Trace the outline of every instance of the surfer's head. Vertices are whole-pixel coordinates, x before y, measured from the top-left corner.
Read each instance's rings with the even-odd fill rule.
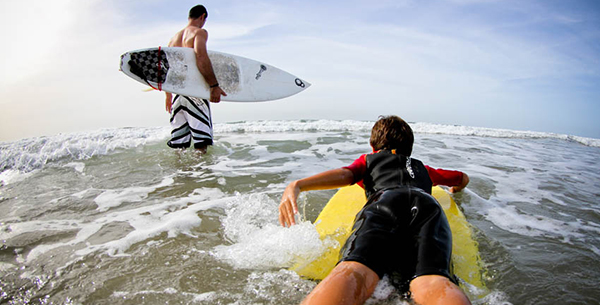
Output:
[[[374,151],[385,149],[390,150],[395,149],[400,154],[407,156],[411,156],[414,139],[413,132],[409,124],[399,117],[391,115],[392,116],[380,116],[378,120],[373,127],[371,132],[370,143]]]
[[[202,15],[205,15],[205,20],[208,16],[208,13],[206,9],[203,5],[197,5],[190,9],[189,14],[189,19],[196,19],[202,17]]]

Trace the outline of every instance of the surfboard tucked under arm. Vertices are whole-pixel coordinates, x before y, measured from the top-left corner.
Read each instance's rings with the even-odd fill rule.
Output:
[[[156,89],[174,93],[206,99],[210,98],[210,86],[215,84],[207,84],[197,68],[195,54],[193,48],[165,47],[156,47],[126,52],[121,57],[120,70],[128,76],[137,81]],[[274,100],[284,98],[300,92],[309,87],[309,83],[289,73],[265,63],[235,55],[208,50],[208,54],[220,87],[226,92],[227,96],[222,97],[222,101],[249,102],[254,102]]]
[[[342,188],[333,196],[321,212],[315,222],[315,226],[322,240],[329,239],[335,240],[334,245],[329,250],[317,259],[304,259],[291,268],[300,275],[312,279],[321,280],[334,268],[339,259],[339,250],[350,234],[355,216],[362,208],[366,202],[364,190],[358,184]],[[485,288],[482,278],[482,263],[479,255],[478,244],[473,238],[473,232],[465,217],[449,194],[439,187],[433,187],[432,194],[444,209],[452,231],[453,241],[453,259],[455,275],[470,284],[478,288]]]

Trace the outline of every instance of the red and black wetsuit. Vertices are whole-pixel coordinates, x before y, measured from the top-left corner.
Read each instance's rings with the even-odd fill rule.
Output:
[[[347,168],[354,172],[355,181],[365,188],[368,200],[362,210],[358,213],[353,226],[353,231],[340,253],[342,261],[356,261],[365,265],[377,273],[380,278],[386,274],[392,275],[403,284],[405,290],[411,280],[418,276],[436,274],[455,280],[451,273],[451,258],[452,240],[450,228],[442,208],[430,194],[432,185],[442,184],[449,185],[459,185],[462,180],[462,172],[438,170],[426,166],[416,159],[396,154],[392,151],[383,150],[378,152],[362,156]]]
[[[439,185],[450,186],[456,186],[461,184],[463,179],[463,173],[459,171],[440,169],[433,168],[429,166],[425,165],[424,166],[427,170],[433,186]],[[355,179],[354,183],[356,183],[364,188],[364,185],[362,179],[366,170],[366,158],[367,154],[363,154],[358,158],[350,165],[344,168],[351,170],[354,174]],[[429,190],[428,193],[432,193]]]

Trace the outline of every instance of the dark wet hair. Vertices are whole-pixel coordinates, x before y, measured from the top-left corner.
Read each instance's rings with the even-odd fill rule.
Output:
[[[203,5],[197,5],[190,9],[189,14],[189,18],[192,19],[196,19],[200,17],[204,14],[206,14],[205,18],[206,18],[208,17],[208,13],[206,9]]]
[[[389,150],[395,149],[400,154],[407,156],[411,156],[414,139],[413,132],[409,124],[399,117],[391,115],[392,116],[380,116],[378,120],[375,124],[372,129],[370,140],[370,144],[375,151],[384,149]]]

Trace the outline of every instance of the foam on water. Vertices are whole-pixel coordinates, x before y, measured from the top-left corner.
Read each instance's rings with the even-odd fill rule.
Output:
[[[105,211],[113,207],[116,207],[120,205],[124,202],[139,202],[145,199],[148,194],[159,188],[166,187],[174,183],[174,179],[171,177],[165,177],[159,184],[146,187],[131,187],[120,190],[107,190],[103,192],[94,199],[94,202],[98,205],[97,210],[101,211]]]
[[[374,122],[345,120],[341,121],[323,120],[301,120],[297,121],[249,121],[232,123],[228,123],[215,125],[215,132],[241,132],[252,133],[275,132],[294,132],[299,131],[303,132],[310,131],[367,131],[371,129]]]
[[[239,196],[228,204],[227,215],[223,221],[225,236],[233,243],[229,245],[222,245],[215,248],[212,254],[217,258],[225,261],[237,268],[246,269],[264,269],[291,266],[298,257],[318,257],[330,246],[327,242],[321,241],[313,224],[307,221],[299,222],[298,225],[287,228],[282,227],[277,223],[278,215],[278,202],[263,194],[253,194],[249,196]]]
[[[543,141],[496,142],[488,144],[486,140],[478,139],[477,145],[472,145],[481,152],[469,156],[473,166],[464,170],[472,176],[489,182],[493,190],[492,194],[477,194],[466,189],[483,206],[473,209],[500,229],[523,236],[536,237],[545,237],[569,244],[577,241],[589,247],[593,245],[594,238],[589,237],[598,235],[598,225],[590,221],[584,221],[572,215],[572,207],[589,209],[600,215],[600,211],[595,203],[577,200],[581,193],[594,192],[597,188],[598,174],[588,168],[597,161],[596,157],[577,154],[577,150],[558,141],[551,142]],[[461,148],[460,150],[474,151],[474,148]],[[481,195],[490,197],[484,199]]]
[[[67,164],[65,164],[65,167],[71,167],[81,174],[84,175],[85,175],[84,171],[85,167],[85,163],[81,162],[71,162]]]
[[[220,190],[201,188],[193,191],[189,196],[178,198],[173,201],[163,202],[132,209],[107,213],[90,221],[86,220],[56,220],[46,221],[38,220],[26,222],[17,222],[0,226],[0,240],[7,240],[16,236],[31,232],[50,231],[70,231],[77,230],[76,236],[68,241],[39,245],[32,249],[26,256],[21,258],[21,262],[28,262],[53,249],[63,247],[86,246],[74,252],[78,256],[83,256],[98,251],[113,255],[123,254],[132,245],[166,232],[170,238],[182,233],[192,236],[190,230],[200,225],[201,219],[197,216],[198,211],[206,210],[224,204],[226,199]],[[102,238],[103,228],[110,225],[117,226],[127,234],[119,238]]]
[[[125,149],[163,140],[170,134],[169,129],[164,127],[157,128],[133,128],[105,129],[87,132],[63,134],[47,137],[28,138],[12,142],[0,142],[0,171],[10,170],[24,172],[41,168],[46,164],[60,160],[85,160],[97,155],[105,155],[119,149]]]
[[[254,121],[218,124],[215,125],[215,132],[244,132],[248,133],[261,132],[328,131],[370,131],[375,121],[365,121],[343,120],[339,121],[325,120],[300,120],[298,121]],[[561,134],[531,131],[520,131],[516,130],[454,125],[437,124],[418,122],[410,122],[411,127],[415,133],[423,133],[486,137],[509,138],[531,138],[535,139],[542,138],[551,138],[569,141],[577,142],[587,146],[600,147],[600,139],[590,138]]]
[[[123,149],[131,148],[155,142],[163,141],[170,135],[169,127],[158,127],[156,128],[134,128],[106,129],[88,132],[64,134],[48,137],[29,138],[13,142],[0,142],[0,181],[5,184],[18,178],[20,174],[41,168],[46,164],[65,159],[69,161],[85,160],[98,155],[105,155]],[[322,120],[301,120],[297,121],[255,121],[215,124],[215,132],[217,136],[222,133],[265,133],[330,131],[367,132],[372,128],[373,122],[369,121],[358,121],[346,120],[342,121]],[[600,139],[596,139],[550,133],[501,129],[422,123],[410,123],[415,133],[423,133],[508,138],[553,138],[568,141],[573,141],[589,146],[600,147]],[[82,167],[75,167],[78,171]]]
[[[571,238],[581,239],[587,235],[581,232],[590,230],[600,232],[599,230],[588,226],[583,226],[578,222],[566,222],[538,215],[529,215],[518,211],[517,207],[511,206],[491,208],[487,211],[488,215],[488,219],[502,229],[515,233],[526,236],[534,237],[543,236],[561,237],[566,242],[570,242]]]

